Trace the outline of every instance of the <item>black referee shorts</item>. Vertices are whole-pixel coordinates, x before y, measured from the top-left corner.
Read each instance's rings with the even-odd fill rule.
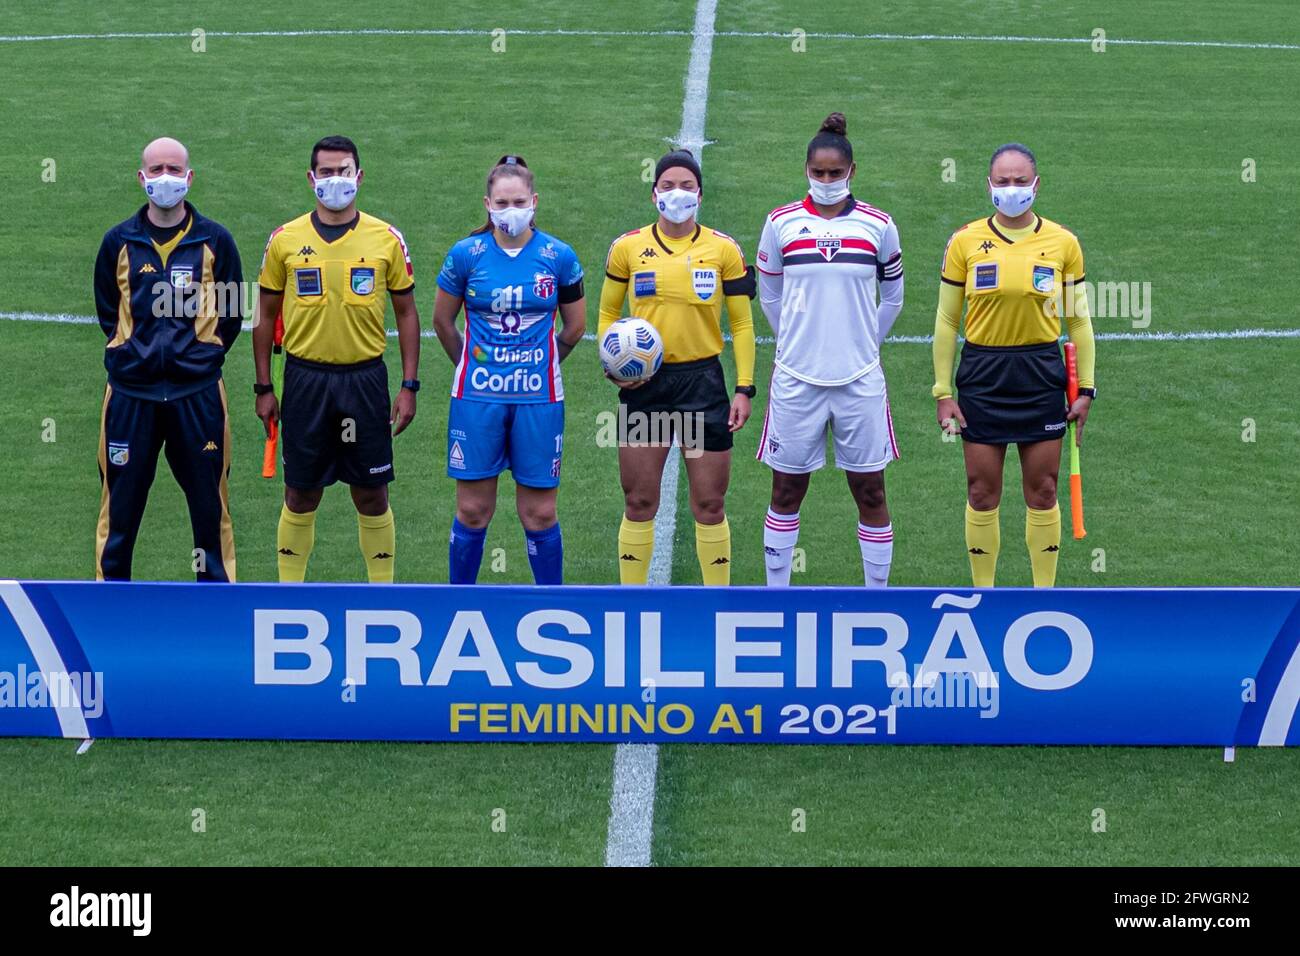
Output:
[[[963,348],[955,379],[958,403],[967,424],[962,430],[963,440],[983,444],[1018,444],[1061,439],[1065,432],[1068,409],[1065,395],[1068,375],[1057,342],[1005,347],[981,346],[967,342]]]
[[[651,425],[665,438],[669,430],[683,448],[701,446],[706,451],[726,451],[732,449],[733,437],[729,428],[730,406],[722,365],[717,356],[693,361],[663,364],[658,372],[644,385],[635,389],[619,389],[619,399],[627,408],[629,436],[635,436],[638,420],[631,417],[636,413],[664,416]],[[689,423],[682,418],[687,415],[691,416]]]
[[[280,404],[285,485],[299,489],[319,489],[339,481],[355,486],[378,486],[393,480],[390,404],[387,371],[382,357],[351,365],[335,365],[308,361],[286,355],[283,393]]]

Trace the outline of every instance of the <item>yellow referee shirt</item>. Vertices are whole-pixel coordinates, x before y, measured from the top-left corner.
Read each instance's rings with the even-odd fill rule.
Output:
[[[664,236],[654,224],[630,231],[613,241],[607,257],[606,277],[601,296],[598,329],[600,335],[620,317],[625,300],[632,314],[648,320],[662,335],[665,348],[664,362],[688,362],[718,355],[723,350],[722,307],[725,298],[737,369],[737,385],[753,385],[755,342],[749,294],[753,281],[738,243],[726,234],[698,224],[693,233],[678,239]]]
[[[1036,225],[1020,238],[1008,237],[991,217],[968,223],[952,235],[945,250],[941,278],[944,283],[963,287],[967,304],[965,335],[968,341],[981,346],[1017,346],[1057,341],[1061,331],[1058,305],[1063,290],[1084,279],[1083,252],[1076,236],[1059,224],[1038,217]]]
[[[413,270],[404,238],[394,226],[361,212],[354,225],[332,242],[320,235],[310,212],[274,230],[267,243],[258,284],[269,291],[283,292],[284,346],[288,354],[311,361],[333,364],[355,364],[383,354],[386,346],[385,318],[388,292],[404,292],[414,287]]]
[[[966,224],[953,234],[945,248],[941,271],[941,291],[936,319],[933,353],[936,380],[932,393],[936,399],[952,397],[951,377],[964,301],[966,340],[976,345],[1002,347],[1055,342],[1061,333],[1061,304],[1068,306],[1065,317],[1069,337],[1077,347],[1079,382],[1082,387],[1094,387],[1094,340],[1086,292],[1083,253],[1077,237],[1059,224],[1036,216],[1034,225],[1010,231],[1000,227],[992,216]]]

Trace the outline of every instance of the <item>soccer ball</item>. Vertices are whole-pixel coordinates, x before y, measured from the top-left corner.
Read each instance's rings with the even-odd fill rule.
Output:
[[[660,369],[663,359],[663,344],[661,336],[651,323],[639,317],[625,317],[614,322],[601,338],[599,345],[600,359],[605,370],[614,378],[633,382],[648,380]]]

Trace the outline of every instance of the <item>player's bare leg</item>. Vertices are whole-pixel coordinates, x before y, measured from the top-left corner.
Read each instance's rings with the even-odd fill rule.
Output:
[[[563,584],[563,546],[556,505],[558,488],[540,488],[517,484],[516,503],[518,514],[525,533],[527,552],[535,583],[540,585]]]
[[[1027,507],[1026,518],[1026,543],[1030,556],[1034,587],[1054,586],[1061,533],[1061,520],[1057,497],[1057,487],[1062,441],[1058,439],[1018,445],[1021,463],[1023,490]]]
[[[690,506],[695,520],[697,554],[701,569],[703,582],[710,585],[730,584],[731,546],[730,531],[725,512],[725,497],[729,482],[731,459],[731,450],[720,451],[705,451],[683,455],[688,478]]]
[[[884,469],[872,472],[846,472],[847,481],[859,512],[858,537],[866,587],[883,587],[887,585],[892,560],[893,542],[892,526],[886,501]]]
[[[621,584],[646,584],[653,550],[654,534],[654,518],[659,508],[660,484],[669,449],[668,445],[619,445],[620,478],[625,500],[625,513],[618,532],[619,571]]]
[[[479,479],[457,479],[456,484],[456,512],[452,525],[449,543],[449,582],[455,584],[469,584],[476,583],[483,554],[487,528],[495,511],[497,496],[497,476]]]
[[[1000,543],[999,506],[1001,497],[1006,446],[962,441],[967,477],[967,505],[965,511],[965,536],[974,585],[978,587],[993,587]]]
[[[497,476],[480,479],[461,479],[456,481],[456,519],[467,528],[480,529],[486,528],[494,515],[497,498]]]

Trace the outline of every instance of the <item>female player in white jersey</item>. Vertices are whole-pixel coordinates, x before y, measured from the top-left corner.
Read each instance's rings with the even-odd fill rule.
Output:
[[[897,228],[889,215],[855,198],[849,188],[856,168],[843,114],[831,113],[809,145],[805,162],[810,191],[802,200],[775,209],[765,220],[757,256],[760,301],[777,339],[770,398],[757,457],[773,468],[772,497],[765,524],[764,545],[768,586],[789,585],[791,558],[798,536],[800,507],[808,489],[810,473],[824,466],[827,428],[834,439],[836,466],[845,471],[859,514],[858,535],[866,586],[885,587],[892,559],[893,532],[885,497],[884,468],[898,457],[879,348],[902,308],[904,291],[902,257]]]

